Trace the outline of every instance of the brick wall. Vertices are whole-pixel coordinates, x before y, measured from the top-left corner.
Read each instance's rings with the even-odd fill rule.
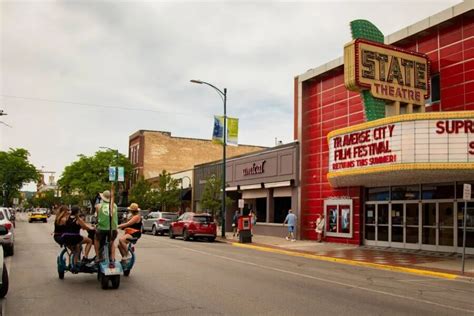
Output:
[[[141,150],[143,150],[143,176],[146,179],[158,176],[164,170],[171,172],[175,172],[193,168],[195,165],[222,159],[222,145],[214,144],[209,140],[204,140],[188,138],[172,137],[171,133],[154,131],[143,131],[144,140],[144,144]],[[228,146],[226,156],[231,157],[264,149],[264,147],[240,145],[238,147]]]

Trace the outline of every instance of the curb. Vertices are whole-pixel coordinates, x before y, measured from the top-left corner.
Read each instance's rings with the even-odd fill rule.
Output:
[[[267,252],[281,254],[290,256],[299,257],[316,260],[337,263],[348,265],[371,268],[381,270],[405,273],[451,280],[460,280],[470,282],[474,282],[474,278],[463,276],[457,274],[447,273],[421,269],[404,267],[399,266],[379,264],[375,263],[351,260],[318,255],[314,254],[303,253],[295,251],[287,250],[265,246],[244,244],[228,241],[224,241],[236,247],[250,249]]]

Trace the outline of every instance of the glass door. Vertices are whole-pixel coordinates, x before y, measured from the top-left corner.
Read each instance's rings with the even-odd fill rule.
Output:
[[[437,240],[437,203],[423,203],[422,206],[422,248],[429,250],[436,250]]]
[[[419,238],[419,202],[395,202],[390,205],[390,217],[391,221],[390,226],[390,246],[401,248],[420,249]]]
[[[438,204],[438,250],[445,251],[453,251],[454,245],[454,202],[443,202]]]
[[[405,248],[418,249],[420,248],[420,228],[419,230],[420,225],[419,220],[420,222],[420,208],[419,203],[406,203],[405,206]]]
[[[453,202],[424,202],[422,205],[422,249],[438,251],[454,251],[454,215],[455,215]]]
[[[391,206],[390,216],[391,220],[390,233],[391,231],[390,238],[390,245],[394,247],[403,248],[404,246],[404,203],[392,203]]]
[[[385,246],[389,246],[389,207],[388,203],[372,202],[368,202],[365,206],[365,218],[364,239],[366,245]]]

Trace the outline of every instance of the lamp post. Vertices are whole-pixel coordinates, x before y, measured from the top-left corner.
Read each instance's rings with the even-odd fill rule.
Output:
[[[183,205],[183,188],[184,190],[183,183],[183,179],[187,178],[189,183],[187,188],[190,188],[191,186],[191,179],[187,176],[182,176],[180,180],[181,189],[180,194],[180,207],[184,214]]]
[[[225,227],[226,207],[225,200],[226,194],[225,190],[226,186],[226,147],[227,135],[226,118],[227,120],[226,113],[226,102],[227,90],[225,87],[222,91],[210,83],[199,80],[190,80],[192,83],[208,85],[217,91],[223,99],[224,113],[223,118],[224,122],[223,131],[223,161],[222,166],[223,164],[222,171],[222,208],[221,212],[222,220],[222,235],[221,233],[222,238],[226,238],[225,233],[226,228]]]

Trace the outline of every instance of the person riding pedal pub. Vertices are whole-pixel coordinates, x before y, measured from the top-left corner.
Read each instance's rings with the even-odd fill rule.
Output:
[[[128,208],[132,215],[128,221],[119,225],[118,228],[123,230],[124,228],[125,234],[120,237],[119,240],[118,248],[122,256],[122,261],[125,261],[129,259],[128,254],[128,248],[129,238],[135,238],[139,239],[141,236],[142,223],[142,219],[139,207],[137,203],[132,203]]]
[[[103,260],[102,255],[100,251],[100,245],[104,245],[107,238],[109,238],[110,230],[112,230],[112,240],[110,241],[111,251],[111,256],[110,261],[113,262],[115,261],[115,247],[114,243],[117,236],[118,218],[118,207],[114,202],[112,213],[112,227],[110,227],[110,202],[111,194],[109,190],[107,190],[102,193],[100,193],[101,201],[100,203],[96,205],[96,211],[97,223],[95,237],[95,242],[94,244],[96,253],[99,254],[96,258],[96,262]]]

